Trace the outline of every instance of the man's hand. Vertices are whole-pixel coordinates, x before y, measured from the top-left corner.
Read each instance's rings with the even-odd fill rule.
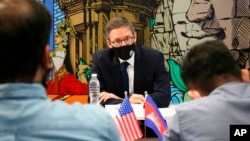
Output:
[[[100,102],[105,102],[109,99],[112,98],[117,99],[121,99],[121,98],[112,93],[105,92],[101,92],[100,95],[99,102],[102,103]]]
[[[131,104],[144,104],[145,100],[144,96],[140,94],[132,94],[129,99]]]

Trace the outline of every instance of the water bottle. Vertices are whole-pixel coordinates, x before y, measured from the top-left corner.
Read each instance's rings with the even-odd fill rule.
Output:
[[[99,102],[100,89],[100,85],[99,81],[97,77],[97,74],[93,73],[92,75],[91,73],[91,78],[89,82],[89,89],[90,103],[93,104],[98,104]]]

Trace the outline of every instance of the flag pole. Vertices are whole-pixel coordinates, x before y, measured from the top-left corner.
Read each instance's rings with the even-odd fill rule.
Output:
[[[128,94],[127,91],[124,91],[125,98],[126,97],[127,97]]]
[[[144,138],[146,138],[146,127],[144,123],[143,122],[144,128]],[[146,90],[144,93],[145,100],[148,94]],[[144,104],[144,113],[145,111],[145,102]],[[143,115],[145,116],[145,114]],[[145,121],[145,117],[144,118]]]

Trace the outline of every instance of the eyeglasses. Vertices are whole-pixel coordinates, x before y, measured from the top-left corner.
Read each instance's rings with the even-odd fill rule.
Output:
[[[124,41],[126,45],[131,45],[133,43],[134,39],[134,37],[126,37],[126,38],[122,40],[118,40],[112,41],[111,42],[115,48],[116,47],[122,46],[122,42]]]

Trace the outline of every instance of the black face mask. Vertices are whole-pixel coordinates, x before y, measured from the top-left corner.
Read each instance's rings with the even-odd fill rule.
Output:
[[[112,48],[114,52],[117,56],[123,60],[127,60],[128,59],[133,55],[135,48],[135,44],[131,44],[133,45],[129,45],[116,48],[114,47]]]

